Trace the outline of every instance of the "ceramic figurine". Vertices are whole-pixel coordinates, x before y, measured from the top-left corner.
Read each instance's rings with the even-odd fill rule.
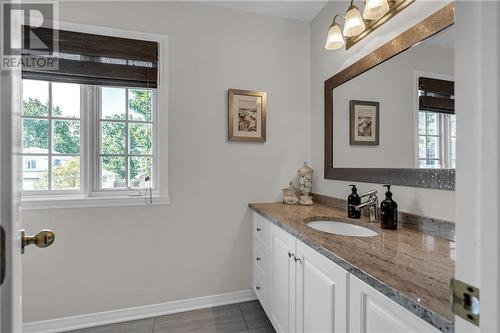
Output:
[[[302,194],[300,197],[299,204],[304,205],[312,205],[313,201],[311,195],[312,189],[313,169],[308,166],[306,161],[303,167],[299,171],[299,189]]]
[[[290,205],[294,205],[298,204],[299,200],[299,198],[295,189],[293,186],[293,182],[290,182],[288,187],[282,190],[283,192],[283,203],[286,204]]]

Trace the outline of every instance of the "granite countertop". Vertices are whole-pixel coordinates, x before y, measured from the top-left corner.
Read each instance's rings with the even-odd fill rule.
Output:
[[[346,211],[319,204],[311,206],[292,206],[279,203],[249,203],[250,208],[313,248],[399,304],[437,328],[444,332],[454,332],[454,316],[451,311],[449,282],[454,275],[455,242],[427,235],[417,231],[401,228],[396,231],[381,229],[378,223],[371,223],[364,216],[359,220],[348,219]],[[354,223],[377,231],[379,235],[371,237],[355,237],[335,235],[313,229],[307,226],[307,222],[316,219],[335,220]]]

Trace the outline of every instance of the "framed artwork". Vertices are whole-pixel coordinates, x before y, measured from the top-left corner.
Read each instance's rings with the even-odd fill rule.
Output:
[[[257,142],[266,142],[266,125],[267,103],[267,96],[266,92],[262,92],[245,90],[229,89],[228,92],[228,141],[234,141]]]
[[[350,145],[379,145],[379,102],[351,100],[349,105],[350,107]]]

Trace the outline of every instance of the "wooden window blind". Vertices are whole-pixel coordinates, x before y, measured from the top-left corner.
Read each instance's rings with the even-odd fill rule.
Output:
[[[429,111],[441,113],[453,114],[455,113],[454,106],[455,106],[454,99],[454,82],[452,81],[423,77],[419,77],[419,109],[422,111]]]
[[[150,88],[156,88],[158,84],[158,42],[91,34],[61,30],[54,34],[54,30],[41,27],[36,28],[24,26],[24,45],[22,54],[24,58],[46,56],[49,52],[56,60],[58,65],[56,69],[50,68],[43,68],[23,67],[22,78],[31,79],[36,79],[83,84],[118,86]],[[31,33],[46,45],[52,45],[50,49],[43,52],[31,46],[28,40]],[[25,33],[28,28],[30,33]],[[57,46],[56,50],[53,46]]]

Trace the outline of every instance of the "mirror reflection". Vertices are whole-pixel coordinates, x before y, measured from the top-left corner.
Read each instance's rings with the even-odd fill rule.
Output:
[[[343,84],[333,89],[333,163],[336,168],[417,168],[451,169],[456,167],[456,119],[454,107],[454,46],[455,32],[453,26],[448,28]]]

